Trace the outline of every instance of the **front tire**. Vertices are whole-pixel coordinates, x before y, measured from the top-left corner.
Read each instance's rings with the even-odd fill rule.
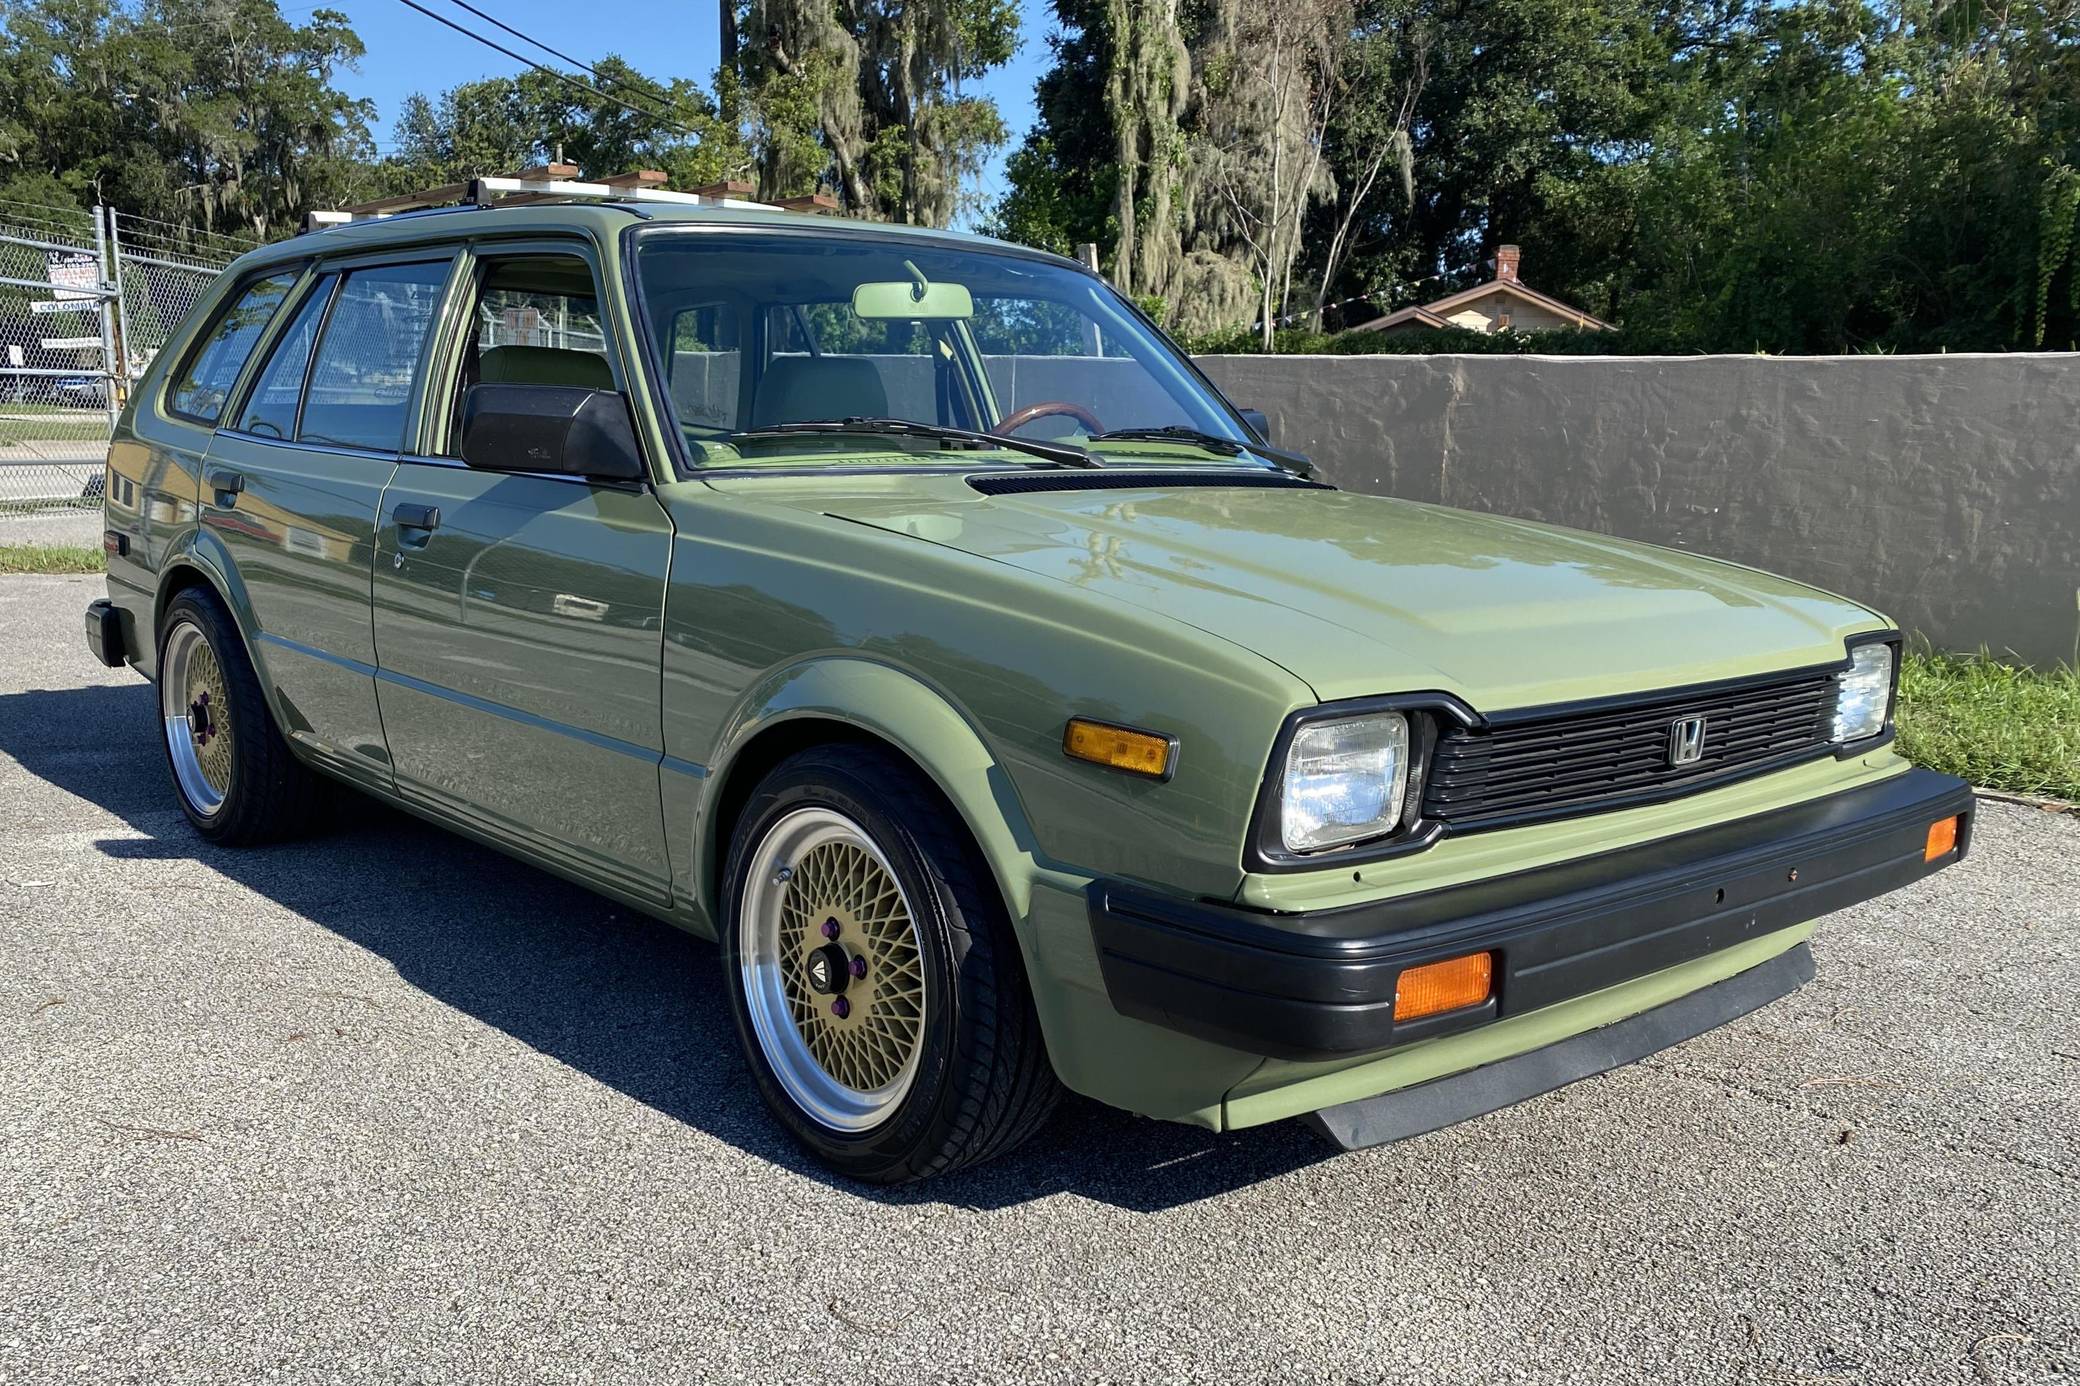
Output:
[[[314,773],[295,758],[267,708],[259,682],[230,616],[212,591],[190,587],[169,602],[161,622],[157,681],[163,744],[174,789],[185,815],[203,837],[221,845],[245,845],[295,836],[308,826],[319,794]]]
[[[761,1097],[806,1150],[843,1175],[888,1185],[940,1174],[1005,1153],[1038,1129],[1058,1097],[1008,914],[964,826],[916,769],[895,754],[868,746],[831,746],[804,751],[782,763],[756,789],[736,822],[725,877],[722,959],[734,1017]]]

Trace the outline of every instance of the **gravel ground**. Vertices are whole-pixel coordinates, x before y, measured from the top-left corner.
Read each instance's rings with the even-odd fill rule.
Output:
[[[0,1269],[0,1381],[455,1380],[2009,1382],[2068,1379],[2080,1368],[2080,820],[1988,803],[1969,863],[1822,925],[1818,982],[1761,1013],[1627,1069],[1406,1145],[1335,1158],[1294,1125],[1216,1137],[1073,1103],[1027,1151],[971,1174],[893,1195],[835,1185],[805,1165],[762,1114],[734,1050],[710,948],[456,838],[371,806],[311,843],[239,854],[206,848],[186,830],[165,784],[147,686],[86,656],[78,616],[98,579],[0,578]]]

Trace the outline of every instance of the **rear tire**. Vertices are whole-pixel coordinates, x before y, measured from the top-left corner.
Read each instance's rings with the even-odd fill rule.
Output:
[[[200,587],[184,590],[170,602],[160,623],[157,685],[163,745],[175,794],[190,822],[203,837],[221,845],[248,845],[296,836],[309,827],[320,793],[316,775],[296,758],[275,723],[234,622],[214,593]]]
[[[939,1175],[1004,1154],[1030,1136],[1050,1114],[1061,1090],[1047,1057],[1011,922],[990,874],[959,819],[912,764],[879,748],[845,745],[807,749],[779,765],[756,789],[736,821],[725,873],[721,955],[734,1018],[759,1092],[772,1112],[806,1150],[837,1172],[864,1181],[889,1185]]]

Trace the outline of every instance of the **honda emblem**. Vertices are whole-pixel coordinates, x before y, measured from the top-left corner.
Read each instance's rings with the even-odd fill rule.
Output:
[[[1696,764],[1703,754],[1706,719],[1701,716],[1679,718],[1671,724],[1668,755],[1670,765],[1679,767]]]

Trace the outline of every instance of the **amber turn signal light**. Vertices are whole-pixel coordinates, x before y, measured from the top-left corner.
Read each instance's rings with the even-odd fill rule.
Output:
[[[1961,815],[1934,822],[1929,826],[1923,859],[1927,862],[1932,862],[1954,850],[1957,844],[1959,831],[1962,819]]]
[[[1159,779],[1167,778],[1173,768],[1176,748],[1174,739],[1164,735],[1078,718],[1068,721],[1064,736],[1064,751],[1069,757],[1135,774]]]
[[[1397,1022],[1420,1018],[1481,1004],[1492,994],[1493,954],[1483,952],[1450,959],[1404,970],[1400,975],[1396,990],[1394,1018]]]

